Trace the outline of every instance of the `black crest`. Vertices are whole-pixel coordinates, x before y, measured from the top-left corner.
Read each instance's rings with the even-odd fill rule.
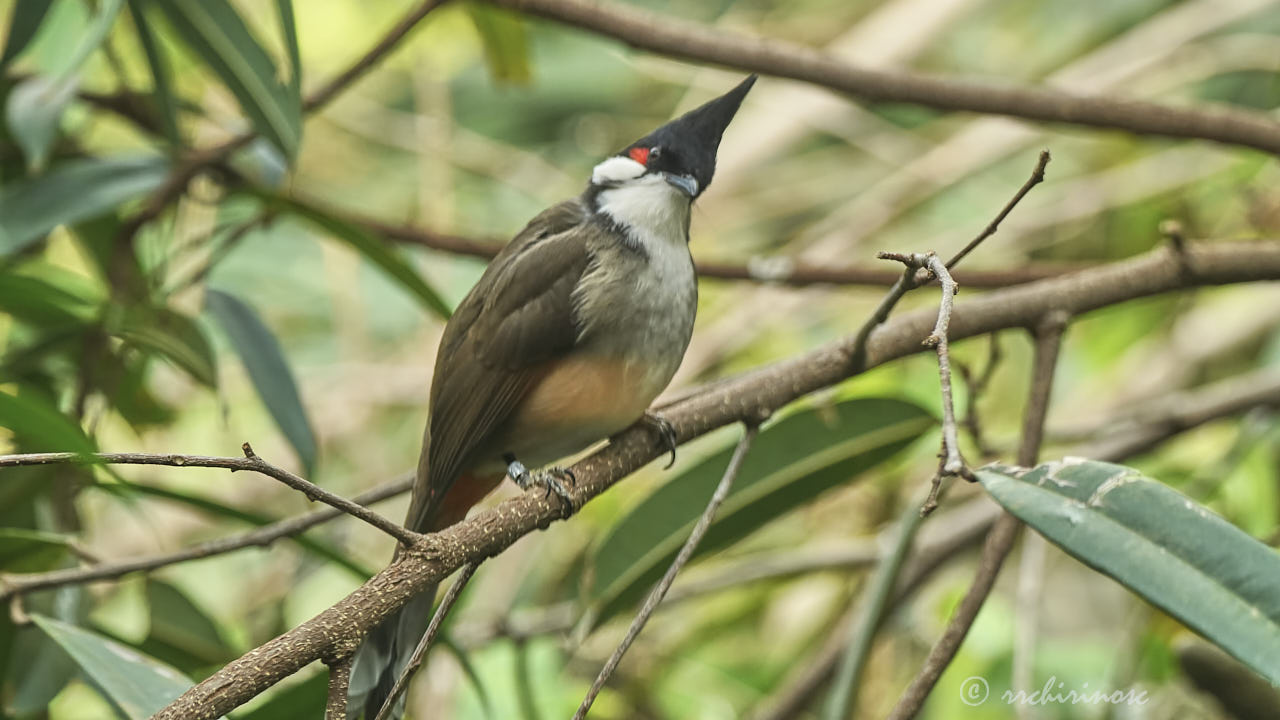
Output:
[[[718,148],[723,133],[737,112],[744,97],[756,81],[757,76],[752,74],[730,91],[669,122],[628,146],[621,154],[626,155],[634,148],[659,148],[658,156],[650,158],[648,165],[651,170],[663,170],[692,175],[697,180],[699,193],[709,186],[714,175]]]

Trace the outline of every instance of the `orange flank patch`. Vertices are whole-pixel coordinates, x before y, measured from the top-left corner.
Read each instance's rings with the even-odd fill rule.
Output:
[[[479,474],[463,473],[453,484],[443,498],[430,531],[443,529],[463,520],[470,509],[491,492],[503,481],[506,473],[490,474]]]
[[[529,428],[556,426],[586,426],[606,428],[605,434],[615,432],[635,421],[653,399],[636,369],[617,359],[585,355],[561,360],[536,385],[518,408],[514,419],[517,426]]]

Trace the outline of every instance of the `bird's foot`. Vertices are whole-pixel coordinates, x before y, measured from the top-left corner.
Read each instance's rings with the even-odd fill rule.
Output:
[[[637,423],[656,434],[670,454],[670,459],[664,469],[668,469],[674,465],[676,459],[677,435],[673,425],[663,417],[655,413],[646,411]]]
[[[572,484],[576,484],[576,478],[571,470],[558,466],[553,466],[538,470],[530,471],[511,454],[506,454],[503,459],[507,464],[507,474],[521,489],[526,491],[536,485],[543,485],[546,489],[547,495],[554,494],[558,497],[567,513],[571,514],[576,508],[574,501],[563,481],[567,481]]]

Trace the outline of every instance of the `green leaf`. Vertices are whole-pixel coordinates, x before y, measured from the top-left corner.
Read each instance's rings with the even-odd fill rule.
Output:
[[[109,331],[129,344],[157,354],[172,362],[203,384],[212,388],[217,387],[217,366],[215,353],[204,332],[194,319],[165,308],[139,308],[126,313],[117,323],[113,323]]]
[[[383,241],[371,235],[355,225],[323,213],[302,203],[276,196],[262,195],[263,199],[271,204],[309,220],[350,245],[416,296],[424,307],[444,319],[448,319],[452,310],[439,294],[425,282],[419,274],[396,252]]]
[[[526,27],[522,18],[516,13],[473,2],[466,5],[468,13],[480,37],[490,74],[498,81],[515,84],[527,84],[531,78],[531,71]]]
[[[94,444],[85,434],[78,424],[63,414],[49,401],[33,392],[15,395],[0,391],[0,427],[8,428],[23,440],[23,445],[35,451],[91,453],[96,451]]]
[[[174,149],[181,147],[182,143],[178,125],[176,96],[173,88],[170,68],[141,4],[147,0],[130,0],[130,10],[139,39],[150,67],[153,83],[153,94],[160,111],[162,126],[165,136]]]
[[[40,176],[0,187],[0,257],[14,253],[39,240],[55,227],[96,217],[136,197],[151,192],[163,183],[168,173],[168,161],[156,156],[77,159],[60,165]]]
[[[92,315],[92,306],[82,298],[42,279],[13,273],[0,272],[0,311],[28,324],[45,329],[77,326],[86,323]]]
[[[58,130],[63,110],[79,88],[79,69],[84,62],[102,42],[120,9],[123,0],[103,0],[98,12],[65,69],[57,77],[34,76],[12,90],[5,109],[7,122],[14,138],[22,148],[29,168],[37,172],[44,168],[50,148]]]
[[[34,37],[52,4],[49,0],[16,0],[10,16],[9,32],[3,52],[0,56],[0,72],[23,51]]]
[[[291,161],[298,151],[301,134],[301,104],[296,95],[277,81],[278,73],[274,62],[227,0],[165,0],[157,3],[185,43],[203,59],[235,96],[259,133],[273,143]]]
[[[206,293],[206,307],[223,329],[244,365],[256,390],[283,433],[297,452],[308,473],[314,467],[317,451],[317,445],[313,431],[302,404],[295,381],[276,338],[251,307],[232,295],[215,289],[208,289]]]
[[[122,645],[79,627],[37,614],[31,616],[35,623],[73,659],[93,684],[119,709],[131,720],[144,720],[162,709],[191,687],[192,683],[175,670]]]
[[[18,528],[0,528],[0,571],[11,573],[25,573],[46,571],[59,567],[69,555],[68,537],[48,532]]]
[[[292,0],[276,0],[277,12],[280,18],[282,33],[287,50],[290,65],[289,72],[289,91],[296,103],[301,104],[301,82],[302,68],[300,56],[300,49],[297,35],[295,18],[292,5]]]
[[[218,626],[184,594],[174,586],[154,579],[148,579],[146,592],[150,613],[150,629],[146,638],[139,646],[140,650],[189,674],[199,672],[212,666],[220,666],[238,655],[229,645]]]
[[[312,673],[307,679],[287,685],[277,690],[261,705],[249,712],[236,715],[237,720],[311,720],[324,717],[327,697],[328,673],[322,671]]]
[[[984,487],[1007,510],[1074,557],[1114,579],[1186,624],[1274,683],[1280,683],[1280,554],[1185,496],[1129,468],[1101,462],[1075,460],[1041,465],[1018,478],[1018,469],[994,466],[977,473]]]
[[[762,432],[752,446],[750,457],[699,548],[699,556],[730,545],[761,526],[893,456],[932,427],[936,420],[921,407],[901,400],[878,398],[849,399],[832,407],[806,410],[784,418]],[[704,509],[732,454],[732,446],[715,454],[666,483],[619,522],[594,553],[594,581],[589,591],[590,619],[599,623],[643,597],[667,568]]]

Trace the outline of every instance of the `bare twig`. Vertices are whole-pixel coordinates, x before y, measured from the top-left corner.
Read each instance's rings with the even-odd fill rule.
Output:
[[[214,720],[302,667],[363,634],[425,588],[466,564],[501,552],[522,537],[563,516],[562,503],[527,492],[438,533],[426,537],[398,561],[322,613],[223,667],[188,691],[157,715],[157,720]],[[968,299],[951,318],[950,341],[982,335],[1002,329],[1027,326],[1055,308],[1076,315],[1122,302],[1189,287],[1280,279],[1280,243],[1272,242],[1194,244],[1187,249],[1198,271],[1186,278],[1168,248],[1078,274],[997,291]],[[856,375],[861,369],[853,364],[852,338],[844,338],[808,352],[734,377],[662,410],[677,432],[677,442],[686,442],[732,422],[769,413],[798,398]],[[570,491],[578,507],[664,452],[652,433],[639,429],[621,433],[608,445],[572,466],[577,482]],[[919,342],[936,322],[936,311],[907,313],[880,326],[867,340],[865,369],[921,351]]]
[[[175,454],[123,453],[37,453],[0,456],[0,468],[33,465],[62,464],[120,464],[218,468],[236,471],[242,470],[256,472],[275,479],[307,496],[312,501],[320,501],[370,524],[407,545],[415,543],[421,536],[352,501],[334,494],[296,475],[269,463],[254,454],[248,442],[242,445],[245,458],[200,456]]]
[[[348,656],[328,663],[329,676],[325,715],[325,720],[347,720],[347,707],[346,703],[352,665],[352,658]]]
[[[655,14],[619,3],[604,4],[585,0],[489,0],[494,4],[545,17],[619,40],[630,45],[664,55],[802,81],[872,101],[911,103],[933,108],[1002,115],[1047,122],[1120,129],[1136,134],[1201,139],[1254,148],[1273,154],[1280,153],[1280,125],[1262,113],[1224,108],[1200,110],[1133,100],[1077,95],[1050,89],[986,84],[949,76],[900,71],[874,70],[846,63],[823,52],[780,40],[747,36]]]
[[[629,627],[622,641],[600,671],[572,719],[584,720],[598,694],[662,600],[679,572],[690,559],[712,522],[718,509],[728,494],[739,472],[749,449],[758,431],[758,425],[750,424],[739,441],[726,469],[708,504],[672,563],[659,582],[649,594],[640,610]]]
[[[446,0],[425,0],[409,11],[363,55],[349,67],[309,94],[303,103],[303,110],[313,111],[322,107],[357,80],[388,55],[411,30],[428,14],[442,4]]]
[[[989,336],[988,353],[982,373],[976,376],[963,364],[956,362],[956,368],[967,387],[968,400],[965,414],[959,422],[968,432],[974,444],[984,459],[992,459],[998,455],[999,451],[988,443],[985,436],[978,406],[982,395],[988,387],[1001,358],[1001,350],[998,333],[994,333]]]
[[[926,515],[937,507],[937,496],[943,481],[946,477],[963,477],[968,480],[973,480],[974,476],[967,466],[960,451],[952,390],[948,334],[953,308],[953,301],[958,288],[943,262],[933,252],[921,253],[880,252],[877,257],[902,262],[907,267],[902,278],[914,277],[915,271],[923,269],[929,271],[938,279],[942,289],[937,317],[933,330],[923,341],[924,346],[935,348],[938,361],[943,413],[939,471],[934,477],[932,489],[920,512]]]
[[[1045,169],[1051,158],[1050,152],[1046,149],[1040,152],[1037,163],[1029,178],[1004,207],[980,233],[946,263],[946,268],[951,269],[987,238],[993,235],[997,230],[999,225],[1010,213],[1028,192],[1039,183],[1043,182]]]
[[[180,563],[209,557],[251,547],[264,547],[281,538],[299,535],[314,526],[346,514],[331,506],[257,528],[245,533],[200,543],[175,552],[113,562],[100,562],[86,568],[72,568],[29,574],[0,576],[0,601],[10,595],[66,585],[74,585],[119,578],[134,572],[144,572]],[[412,473],[352,498],[352,502],[362,505],[368,505],[406,492],[412,485],[413,477]]]
[[[984,543],[978,571],[968,591],[918,673],[889,716],[889,720],[908,720],[917,714],[946,667],[950,664],[987,597],[1023,523],[1006,512],[996,522]],[[1063,331],[1069,316],[1064,310],[1056,310],[1043,317],[1035,328],[1036,340],[1035,362],[1018,459],[1018,465],[1032,466],[1038,457]]]
[[[405,690],[412,677],[422,664],[439,631],[444,619],[450,611],[477,568],[478,563],[469,563],[461,569],[458,576],[438,606],[427,628],[415,649],[409,662],[400,674],[374,720],[386,720],[390,715],[399,697]]]

